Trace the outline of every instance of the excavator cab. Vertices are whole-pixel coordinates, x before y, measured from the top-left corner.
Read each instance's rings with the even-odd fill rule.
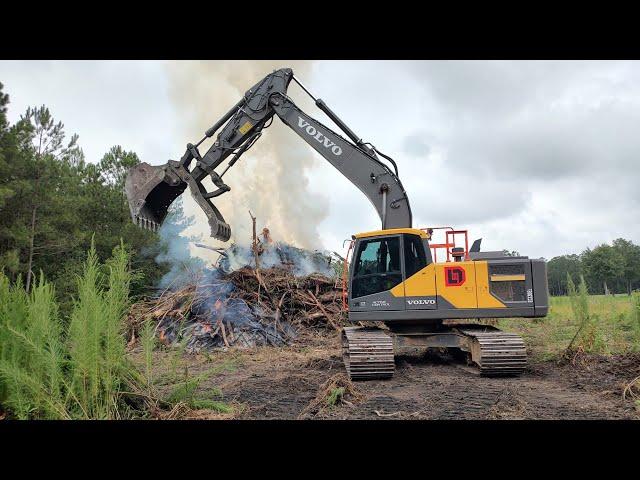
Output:
[[[376,236],[358,241],[353,260],[350,294],[351,299],[350,308],[354,311],[367,311],[373,308],[377,310],[396,310],[404,307],[404,299],[395,297],[389,292],[395,287],[403,282],[403,263],[401,259],[401,234],[392,235]]]

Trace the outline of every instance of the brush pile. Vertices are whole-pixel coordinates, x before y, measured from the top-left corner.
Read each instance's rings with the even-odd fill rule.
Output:
[[[341,291],[335,288],[335,279],[316,273],[304,276],[295,276],[291,267],[281,266],[257,269],[247,266],[229,272],[217,268],[203,272],[198,277],[177,288],[165,291],[156,298],[135,304],[129,314],[129,334],[133,343],[143,322],[150,321],[154,323],[159,341],[166,345],[175,345],[184,342],[185,351],[189,353],[232,346],[247,348],[263,345],[281,346],[290,342],[301,328],[340,329],[343,322],[343,315],[341,311]]]
[[[212,269],[205,269],[187,283],[183,279],[154,299],[133,305],[129,315],[129,335],[133,344],[141,324],[150,321],[154,323],[159,340],[168,346],[183,342],[188,353],[217,348],[233,346],[248,348],[263,345],[281,346],[290,342],[301,328],[326,328],[339,330],[344,322],[341,291],[336,288],[336,277],[344,259],[334,252],[328,255],[317,251],[311,252],[272,240],[268,227],[263,228],[261,239],[256,232],[256,218],[249,212],[254,227],[251,246],[232,245],[225,250],[201,244],[195,246],[216,251],[220,256]]]
[[[340,329],[343,322],[342,316],[341,291],[335,288],[335,280],[320,273],[314,273],[300,277],[294,275],[290,268],[280,267],[273,267],[266,269],[254,269],[250,267],[243,267],[228,274],[228,278],[235,287],[235,293],[249,305],[260,306],[268,311],[268,316],[278,320],[282,318],[294,325],[298,326]]]
[[[356,404],[362,402],[365,398],[363,393],[352,383],[348,376],[343,373],[338,373],[329,378],[319,389],[315,398],[303,409],[298,418],[301,419],[310,418],[327,412],[327,411],[344,405],[352,407]]]

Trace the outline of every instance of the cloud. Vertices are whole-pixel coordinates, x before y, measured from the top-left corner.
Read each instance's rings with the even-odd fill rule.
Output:
[[[79,134],[79,142],[89,162],[97,162],[114,145],[119,145],[128,150],[135,150],[142,160],[154,164],[164,163],[173,153],[177,153],[184,145],[177,134],[178,124],[168,97],[168,80],[164,74],[163,62],[151,61],[2,61],[0,65],[0,79],[10,96],[9,117],[12,122],[16,121],[28,106],[39,106],[44,104],[49,108],[55,119],[63,122],[68,136],[74,133]]]
[[[322,98],[356,133],[396,160],[401,178],[409,196],[416,226],[447,225],[469,229],[473,238],[482,236],[484,249],[508,248],[528,255],[551,257],[622,237],[640,242],[640,134],[640,63],[629,61],[317,61],[294,63],[294,71],[316,96]],[[192,62],[90,61],[2,62],[0,78],[11,97],[9,113],[12,122],[30,105],[47,104],[69,133],[78,133],[89,161],[97,161],[114,143],[138,152],[142,159],[156,165],[180,157],[187,142],[195,140],[232,105],[234,100],[273,67],[286,66],[288,62],[241,62],[207,62],[205,68]],[[272,224],[272,233],[279,238],[342,251],[342,240],[354,233],[380,228],[379,219],[366,198],[346,179],[277,119],[257,144],[226,177],[233,190],[220,200],[226,217],[241,219],[234,232],[246,239],[249,207]],[[330,127],[333,123],[310,102],[302,90],[292,83],[288,94],[307,112]],[[253,190],[263,188],[272,201],[254,202]],[[299,202],[287,201],[291,189],[301,194]],[[306,223],[299,232],[286,226],[302,221]]]
[[[425,137],[424,133],[417,132],[407,136],[403,142],[403,152],[413,156],[420,157],[424,157],[428,156],[431,152],[431,148]]]
[[[639,172],[637,159],[640,152],[640,137],[637,133],[640,115],[636,105],[625,102],[611,102],[592,107],[576,106],[571,108],[553,109],[542,107],[524,117],[510,120],[487,122],[480,127],[472,128],[466,126],[458,130],[455,135],[449,138],[448,147],[449,157],[452,163],[474,172],[491,172],[495,177],[516,179],[524,177],[530,180],[536,179],[553,181],[561,177],[580,177],[611,169]]]
[[[633,62],[364,62],[346,66],[339,63],[324,64],[314,86],[318,91],[341,71],[348,79],[331,84],[332,99],[349,125],[396,160],[411,202],[415,225],[452,225],[484,232],[486,247],[515,249],[538,256],[580,251],[586,246],[622,236],[640,241],[640,230],[631,219],[640,216],[640,194],[636,187],[640,179],[640,137],[637,133],[640,117],[640,64]],[[339,204],[351,203],[358,192],[353,193],[340,191],[341,200],[332,202],[330,218],[339,214]],[[348,222],[333,219],[331,225],[348,228]]]

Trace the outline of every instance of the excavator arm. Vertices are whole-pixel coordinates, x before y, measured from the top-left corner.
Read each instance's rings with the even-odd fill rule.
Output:
[[[125,188],[134,222],[144,228],[156,231],[164,220],[171,203],[189,187],[191,194],[207,216],[211,229],[211,236],[223,241],[229,240],[232,230],[211,200],[231,190],[223,181],[222,177],[259,138],[263,129],[268,127],[275,114],[355,185],[371,202],[380,217],[383,229],[410,227],[412,222],[410,205],[405,191],[398,177],[395,162],[364,142],[331,111],[322,100],[314,98],[316,105],[328,115],[353,142],[344,138],[301,110],[285,93],[292,78],[313,98],[306,88],[294,77],[291,69],[285,68],[273,72],[251,88],[233,108],[208,130],[198,144],[189,144],[180,162],[171,160],[165,165],[157,166],[141,163],[129,171],[125,184]],[[215,141],[204,155],[199,155],[198,146],[205,140],[213,136],[222,127]],[[217,190],[208,193],[202,182],[209,175]],[[231,157],[225,169],[219,174],[214,170]],[[380,160],[377,153],[392,163],[394,170]]]

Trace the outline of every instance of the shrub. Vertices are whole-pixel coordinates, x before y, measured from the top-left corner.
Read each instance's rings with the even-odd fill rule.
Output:
[[[129,268],[129,256],[122,244],[114,249],[112,258],[103,265],[99,264],[93,243],[78,282],[78,292],[66,327],[61,321],[52,285],[46,282],[42,274],[35,288],[27,296],[20,281],[11,287],[6,276],[0,272],[0,343],[2,347],[0,358],[0,401],[16,418],[79,419],[104,419],[121,418],[126,410],[123,397],[126,391],[139,391],[139,376],[125,354],[126,342],[123,332],[123,317],[129,306],[129,289],[132,277]]]
[[[595,315],[591,315],[589,309],[589,298],[588,289],[584,277],[580,274],[580,282],[577,289],[570,274],[567,274],[567,287],[573,316],[578,325],[576,333],[567,347],[567,351],[571,350],[574,346],[586,352],[603,353],[606,349],[606,344],[603,340],[598,327],[598,319]]]
[[[633,324],[634,341],[634,345],[636,349],[640,349],[640,292],[634,292],[632,296],[632,309],[631,316]]]
[[[44,281],[43,274],[28,296],[20,283],[10,287],[7,277],[0,272],[0,301],[2,308],[0,323],[0,340],[2,347],[2,355],[0,359],[0,381],[2,394],[1,403],[9,408],[17,418],[28,418],[35,416],[42,418],[69,418],[64,405],[65,382],[63,372],[65,361],[64,347],[61,343],[61,328],[53,286]]]

